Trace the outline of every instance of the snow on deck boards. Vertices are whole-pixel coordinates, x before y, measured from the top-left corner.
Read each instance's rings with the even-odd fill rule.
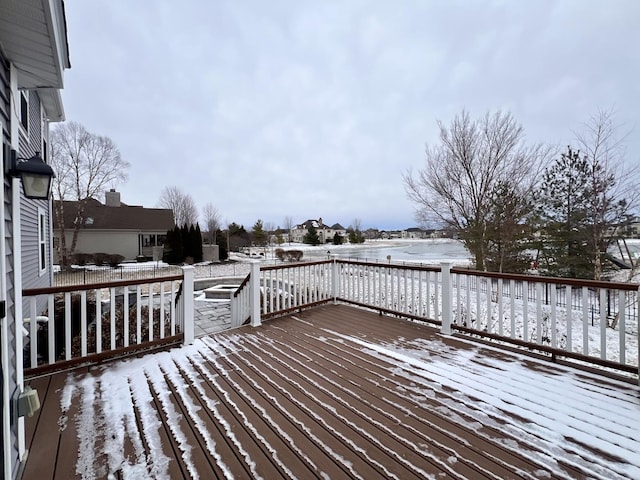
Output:
[[[31,380],[42,400],[42,409],[25,423],[30,453],[23,479],[68,478],[208,478],[397,478],[493,478],[640,478],[640,389],[634,385],[552,364],[454,337],[443,337],[429,327],[345,306],[325,306],[271,321],[258,328],[244,327],[197,340],[194,345],[86,370]]]

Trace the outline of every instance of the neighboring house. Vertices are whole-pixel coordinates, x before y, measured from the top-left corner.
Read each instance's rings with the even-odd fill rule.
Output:
[[[18,413],[17,400],[23,389],[23,317],[28,315],[23,307],[22,289],[50,286],[52,281],[51,212],[50,200],[27,199],[24,195],[22,180],[9,174],[11,158],[28,159],[38,154],[48,163],[48,146],[49,123],[64,120],[60,90],[63,86],[63,71],[70,67],[68,51],[64,5],[62,0],[0,0],[0,161],[4,173],[3,187],[0,191],[0,235],[3,239],[0,243],[0,340],[2,407],[0,422],[3,455],[0,460],[1,477],[7,479],[17,478],[28,453],[25,447],[24,418]]]
[[[123,255],[126,260],[133,260],[140,255],[154,259],[154,246],[156,251],[155,259],[162,259],[162,247],[166,239],[166,232],[174,227],[174,217],[171,209],[145,208],[141,206],[130,206],[121,202],[119,192],[112,189],[105,193],[105,204],[93,199],[88,199],[85,208],[82,226],[79,231],[77,244],[74,253],[102,253]],[[66,247],[71,246],[77,208],[77,201],[63,201]],[[60,230],[54,217],[54,240],[57,246],[60,236]],[[55,200],[55,206],[61,201]]]
[[[293,242],[302,243],[305,235],[308,233],[308,229],[312,226],[316,229],[318,235],[321,243],[332,242],[336,233],[343,237],[346,237],[346,229],[338,223],[331,226],[324,225],[322,218],[321,217],[317,220],[311,219],[293,227],[291,231],[291,234]]]
[[[401,235],[403,239],[421,239],[428,238],[428,232],[420,228],[413,227],[402,231]]]

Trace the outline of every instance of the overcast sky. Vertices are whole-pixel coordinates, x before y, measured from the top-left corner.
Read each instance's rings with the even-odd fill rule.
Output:
[[[365,227],[386,229],[414,227],[413,205],[406,198],[401,173],[424,166],[424,144],[437,141],[437,119],[447,122],[465,107],[474,118],[494,109],[509,110],[524,127],[529,141],[566,145],[580,125],[600,109],[616,108],[618,122],[631,132],[627,140],[629,162],[640,163],[640,0],[515,1],[338,0],[196,1],[65,0],[72,69],[66,72],[63,96],[67,119],[81,122],[88,130],[111,137],[131,166],[128,183],[117,186],[125,203],[155,207],[163,187],[172,184],[191,194],[200,209],[210,201],[220,210],[224,223],[235,221],[249,228],[259,219],[280,226],[287,215],[297,224],[311,217],[348,226],[357,217]]]

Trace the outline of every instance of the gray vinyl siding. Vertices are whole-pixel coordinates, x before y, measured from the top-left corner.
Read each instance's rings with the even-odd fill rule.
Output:
[[[14,300],[13,269],[14,259],[12,249],[12,243],[11,186],[8,179],[3,175],[4,203],[1,207],[4,211],[5,225],[5,236],[4,240],[6,251],[6,276],[5,280],[6,286],[8,338],[9,351],[7,352],[9,360],[9,371],[4,373],[8,374],[9,396],[13,397],[17,390],[17,367],[15,345],[15,333],[16,329]],[[3,127],[0,133],[0,143],[3,149],[5,161],[10,156],[10,99],[9,64],[0,50],[0,117]],[[2,445],[3,449],[10,449],[12,460],[12,465],[18,465],[18,450],[17,425],[12,417],[10,426],[11,436],[10,445]],[[0,456],[0,468],[4,469],[4,459]],[[18,474],[15,467],[12,475]],[[4,429],[4,425],[0,426]]]
[[[46,260],[47,270],[42,274],[40,273],[38,228],[39,220],[38,216],[39,208],[45,213],[45,224],[49,226],[49,216],[50,212],[47,200],[34,200],[21,197],[21,242],[22,274],[22,289],[46,287],[51,286],[50,275],[50,261],[49,236],[48,227],[45,231]],[[42,118],[39,98],[36,92],[31,91],[29,98],[29,142],[24,142],[24,138],[21,134],[19,157],[28,158],[41,151],[42,139]],[[47,299],[43,296],[38,302],[36,315],[42,314],[46,307]],[[28,300],[23,300],[23,317],[30,317],[30,306]]]
[[[8,141],[9,136],[10,114],[10,83],[9,66],[8,62],[0,51],[0,121],[7,132],[2,132],[2,137]]]

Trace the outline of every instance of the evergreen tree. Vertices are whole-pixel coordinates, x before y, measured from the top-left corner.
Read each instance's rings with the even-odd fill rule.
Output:
[[[333,240],[333,244],[336,245],[341,245],[343,242],[343,237],[336,232],[334,235]]]
[[[203,258],[203,250],[202,233],[198,223],[196,223],[194,236],[193,237],[194,259],[196,263],[202,262]]]
[[[177,226],[167,232],[163,253],[163,261],[169,264],[178,264],[182,263],[184,259],[181,229]]]
[[[275,240],[278,245],[282,245],[284,243],[284,239],[282,230],[278,228],[276,232]]]
[[[541,254],[541,265],[547,274],[572,278],[593,278],[594,269],[589,254],[589,203],[592,196],[588,162],[585,157],[581,157],[579,152],[568,147],[567,152],[562,154],[544,173],[542,184],[538,197],[538,215],[542,234],[540,246]]]
[[[487,229],[485,235],[487,243],[485,258],[487,270],[492,271],[514,273],[523,273],[530,267],[532,259],[528,251],[531,247],[530,240],[531,229],[528,222],[533,210],[533,206],[529,196],[521,192],[518,185],[513,185],[507,181],[500,181],[491,193],[486,220]]]
[[[189,229],[187,225],[183,224],[179,231],[180,231],[182,246],[183,252],[183,256],[181,261],[184,261],[186,257],[191,257],[191,249],[189,233]]]
[[[258,246],[265,246],[266,242],[267,235],[263,228],[263,224],[262,220],[258,219],[254,225],[252,229],[252,235],[254,244]]]
[[[349,228],[347,231],[348,233],[349,242],[353,244],[357,244],[366,242],[363,233],[358,229]]]
[[[317,231],[317,229],[311,224],[308,228],[307,234],[303,237],[303,243],[312,245],[316,245],[320,244],[320,240]]]
[[[219,229],[216,232],[216,242],[218,246],[219,250],[219,258],[221,261],[228,259],[228,252],[227,237],[226,233]]]

